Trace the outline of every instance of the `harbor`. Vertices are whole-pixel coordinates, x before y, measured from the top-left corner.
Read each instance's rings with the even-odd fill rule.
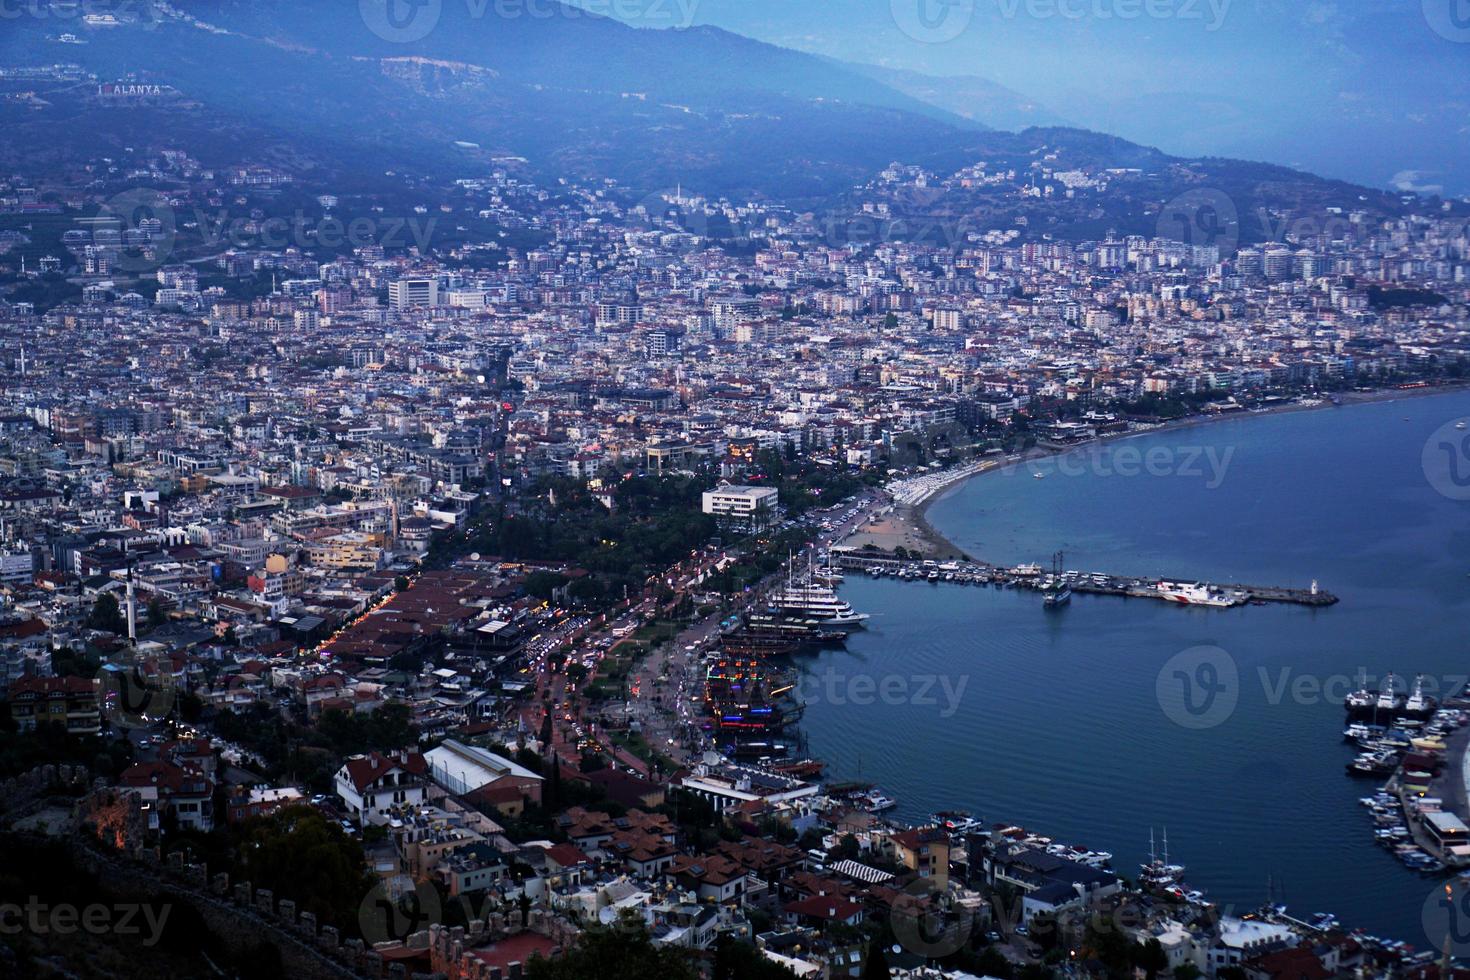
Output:
[[[829,560],[834,567],[865,573],[873,578],[891,578],[908,581],[1025,589],[1042,593],[1050,607],[1062,604],[1073,594],[1081,594],[1156,599],[1180,604],[1224,608],[1253,604],[1279,603],[1324,608],[1340,601],[1336,595],[1322,589],[1314,582],[1306,588],[1211,583],[1188,579],[1143,577],[1061,569],[1060,555],[1054,556],[1053,567],[1048,571],[1039,564],[1023,564],[1007,567],[976,561],[908,559],[859,551],[839,545],[832,547]]]
[[[1424,677],[1417,677],[1408,694],[1399,692],[1394,674],[1388,674],[1378,691],[1368,691],[1366,684],[1346,698],[1344,706],[1349,723],[1342,736],[1358,750],[1356,758],[1345,766],[1349,777],[1388,778],[1373,794],[1358,800],[1372,815],[1374,842],[1386,848],[1409,869],[1427,874],[1458,870],[1464,878],[1470,865],[1470,806],[1467,802],[1465,758],[1470,741],[1470,703],[1463,690],[1441,704],[1424,690]]]

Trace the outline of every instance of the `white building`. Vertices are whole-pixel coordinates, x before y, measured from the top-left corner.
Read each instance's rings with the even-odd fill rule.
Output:
[[[389,284],[389,295],[390,305],[395,311],[418,307],[432,307],[438,305],[438,281],[431,278],[412,278],[397,280]]]
[[[737,485],[724,485],[703,493],[703,513],[714,516],[722,522],[746,530],[754,531],[768,526],[776,515],[778,493],[775,488]]]
[[[346,760],[335,776],[336,793],[344,801],[348,814],[361,826],[387,823],[385,811],[399,804],[419,804],[425,801],[427,764],[423,755],[416,752],[399,752],[387,756],[374,752],[368,755],[355,756]]]

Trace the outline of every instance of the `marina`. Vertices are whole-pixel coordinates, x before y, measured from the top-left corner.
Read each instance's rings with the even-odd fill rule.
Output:
[[[1359,753],[1345,768],[1349,777],[1388,778],[1373,794],[1358,800],[1371,813],[1374,840],[1408,868],[1428,875],[1470,867],[1470,807],[1466,798],[1465,751],[1470,742],[1470,703],[1461,692],[1443,705],[1424,691],[1424,677],[1418,676],[1408,693],[1400,692],[1395,674],[1388,673],[1378,691],[1370,691],[1365,684],[1343,701],[1348,724],[1342,735]]]
[[[840,568],[861,572],[873,578],[1024,589],[1041,592],[1048,607],[1062,606],[1075,594],[1157,599],[1182,605],[1227,608],[1251,604],[1280,603],[1314,607],[1332,606],[1339,601],[1337,596],[1320,588],[1315,581],[1307,588],[1212,583],[1168,578],[1148,578],[1056,569],[1045,573],[1039,564],[1023,564],[1007,567],[972,561],[909,560],[857,551],[837,545],[831,549],[831,562]]]
[[[1449,868],[1429,879],[1376,838],[1365,805],[1393,773],[1348,778],[1343,767],[1364,750],[1341,739],[1345,728],[1373,717],[1345,719],[1344,696],[1359,689],[1359,666],[1394,666],[1398,696],[1407,703],[1418,673],[1445,681],[1463,673],[1464,556],[1444,531],[1460,525],[1463,504],[1443,498],[1423,480],[1419,437],[1463,412],[1462,397],[1451,395],[1353,408],[1350,432],[1332,414],[1308,412],[1222,422],[1188,431],[1195,447],[1236,452],[1229,478],[1201,510],[1198,488],[1185,479],[1130,479],[1097,475],[1031,480],[983,474],[937,498],[925,514],[937,533],[980,562],[896,560],[890,551],[833,549],[843,598],[872,617],[844,646],[802,655],[809,668],[973,676],[957,711],[880,703],[860,713],[826,702],[809,704],[801,723],[807,746],[835,776],[873,780],[900,803],[894,813],[913,822],[956,806],[1043,827],[1061,839],[1097,841],[1130,870],[1148,859],[1148,826],[1168,824],[1171,860],[1189,865],[1188,878],[1224,908],[1287,904],[1309,925],[1322,908],[1372,934],[1424,943],[1418,909]],[[1254,593],[1237,615],[1183,615],[1168,602],[1090,601],[1078,574],[1070,602],[1043,615],[1043,583],[1061,546],[1071,569],[1139,570],[1159,575],[1118,576],[1115,594],[1164,581],[1202,581]],[[1227,650],[1239,669],[1241,695],[1230,714],[1213,729],[1186,732],[1161,710],[1154,694],[1161,666],[1197,643]],[[1287,683],[1304,675],[1340,684],[1334,700],[1298,702]],[[1446,736],[1446,764],[1426,797],[1454,810],[1448,779],[1457,743]],[[872,733],[899,728],[911,731],[924,750],[885,745]],[[1139,452],[1174,447],[1183,438],[1178,432],[1140,437]],[[1290,786],[1290,818],[1264,819]],[[1457,707],[1449,686],[1430,687],[1439,709]],[[1363,498],[1401,502],[1391,507],[1363,507]],[[1278,593],[1255,583],[1299,584]],[[1320,616],[1328,592],[1342,601]],[[1078,744],[1097,748],[1073,760]],[[1323,494],[1323,485],[1354,489]]]

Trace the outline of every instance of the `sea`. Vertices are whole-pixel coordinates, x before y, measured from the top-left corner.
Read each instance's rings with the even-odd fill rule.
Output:
[[[1062,609],[1047,610],[1032,591],[848,576],[840,594],[872,619],[845,647],[801,659],[808,752],[828,763],[828,778],[872,782],[899,803],[889,816],[919,824],[935,811],[956,809],[1114,855],[1114,868],[1130,878],[1167,833],[1169,861],[1187,865],[1186,881],[1224,908],[1242,912],[1272,900],[1302,917],[1330,911],[1346,926],[1426,947],[1423,909],[1440,880],[1409,870],[1373,839],[1370,813],[1358,802],[1379,784],[1345,774],[1355,749],[1343,740],[1343,696],[1360,685],[1424,675],[1429,692],[1456,691],[1470,675],[1470,432],[1454,425],[1470,416],[1470,391],[1252,416],[1126,438],[977,478],[949,490],[927,513],[934,527],[972,557],[998,563],[1050,563],[1059,551],[1064,569],[1196,581],[1321,588],[1341,598],[1334,606],[1252,605],[1223,609],[1184,607],[1151,599],[1077,595]]]

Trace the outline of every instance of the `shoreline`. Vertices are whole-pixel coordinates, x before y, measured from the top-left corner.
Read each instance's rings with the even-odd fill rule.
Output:
[[[1047,459],[1127,439],[1161,434],[1230,421],[1357,406],[1470,391],[1470,380],[1452,383],[1421,388],[1350,391],[1338,395],[1339,403],[1326,400],[1318,404],[1291,403],[1269,407],[1261,411],[1242,410],[1234,412],[1191,416],[1166,422],[1150,429],[1105,434],[1077,446],[1060,449],[1033,447],[1014,460],[1000,458],[964,474],[955,473],[954,479],[943,482],[916,502],[909,504],[894,502],[894,515],[909,524],[912,538],[927,545],[925,557],[939,560],[963,557],[966,553],[934,526],[927,515],[931,506],[973,480],[1036,460]]]

